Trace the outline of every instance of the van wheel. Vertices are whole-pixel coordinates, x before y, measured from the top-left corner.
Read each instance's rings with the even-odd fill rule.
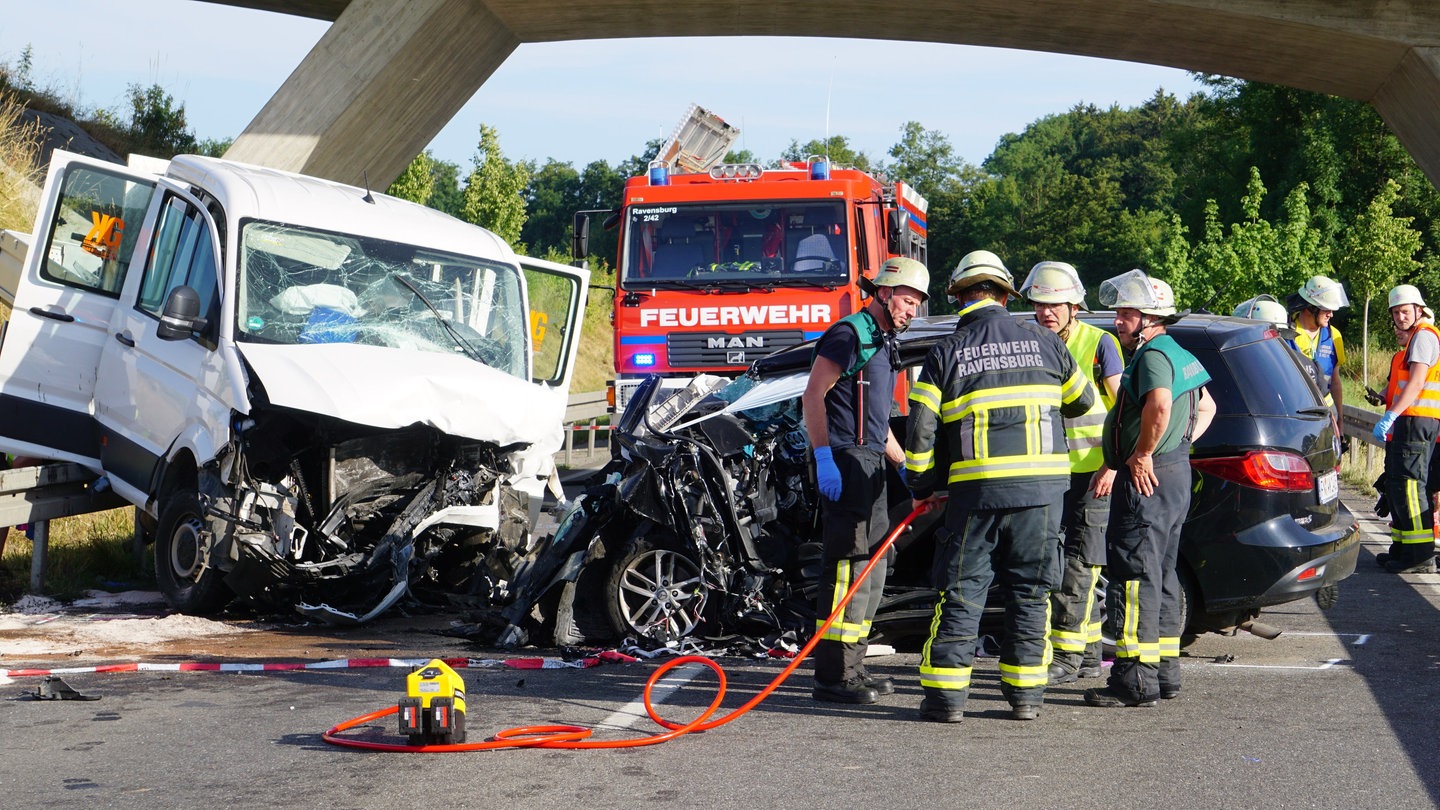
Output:
[[[216,612],[227,604],[233,595],[222,579],[223,575],[209,558],[213,545],[213,537],[206,527],[198,495],[192,490],[180,490],[168,495],[156,524],[155,567],[157,584],[167,603],[178,612],[193,615],[206,615]]]

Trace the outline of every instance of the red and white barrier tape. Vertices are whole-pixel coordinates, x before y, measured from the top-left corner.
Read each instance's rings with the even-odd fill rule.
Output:
[[[290,662],[246,663],[183,662],[175,663],[140,662],[82,667],[70,667],[46,669],[0,669],[0,679],[88,673],[110,673],[148,671],[192,672],[199,671],[222,672],[263,672],[387,667],[414,668],[427,663],[434,658],[356,658],[303,663]],[[572,661],[547,657],[499,659],[447,658],[442,660],[453,668],[481,669],[486,668],[536,669],[587,668],[604,663],[631,663],[640,659],[614,651],[607,651]]]

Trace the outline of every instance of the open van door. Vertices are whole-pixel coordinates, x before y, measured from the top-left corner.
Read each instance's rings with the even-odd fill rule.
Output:
[[[11,452],[77,462],[98,470],[101,436],[92,405],[101,350],[110,339],[110,325],[119,304],[119,297],[144,231],[142,226],[157,183],[154,174],[57,150],[53,154],[29,251],[0,348],[0,438]]]
[[[532,349],[531,377],[533,382],[560,391],[567,397],[573,375],[585,310],[590,272],[584,269],[528,257],[517,257],[525,273],[529,300],[530,342]]]

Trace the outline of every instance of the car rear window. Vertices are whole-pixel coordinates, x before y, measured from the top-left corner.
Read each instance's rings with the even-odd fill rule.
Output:
[[[1223,351],[1191,349],[1214,379],[1207,389],[1216,400],[1218,413],[1246,413],[1258,416],[1285,416],[1322,405],[1319,393],[1294,354],[1284,342],[1277,338],[1271,337],[1256,342],[1228,347]]]

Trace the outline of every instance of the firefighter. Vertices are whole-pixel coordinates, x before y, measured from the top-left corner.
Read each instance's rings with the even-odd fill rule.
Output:
[[[1176,698],[1180,692],[1180,588],[1176,569],[1181,529],[1189,506],[1191,487],[1189,443],[1204,433],[1214,415],[1215,405],[1203,386],[1211,379],[1199,361],[1166,333],[1166,325],[1179,319],[1170,285],[1137,269],[1103,282],[1099,294],[1101,305],[1114,309],[1117,334],[1129,357],[1115,405],[1107,415],[1102,436],[1105,465],[1117,470],[1107,531],[1108,603],[1116,633],[1116,657],[1106,688],[1086,690],[1085,702],[1098,707],[1155,706],[1159,698]]]
[[[1389,382],[1385,394],[1386,410],[1374,428],[1375,439],[1385,442],[1384,492],[1392,514],[1390,550],[1377,555],[1377,561],[1388,571],[1396,573],[1422,573],[1435,571],[1433,517],[1427,498],[1423,497],[1433,449],[1440,431],[1440,332],[1426,316],[1425,302],[1415,286],[1403,283],[1389,291],[1390,314],[1401,347],[1392,357]]]
[[[1343,412],[1343,392],[1338,370],[1346,358],[1341,334],[1331,323],[1334,313],[1350,304],[1341,282],[1319,275],[1310,278],[1290,300],[1296,334],[1289,342],[1301,355],[1313,361],[1325,376],[1326,403],[1334,406],[1337,419]]]
[[[1056,334],[1032,321],[1012,318],[1004,307],[1011,296],[1018,297],[1011,274],[995,254],[981,250],[963,256],[946,289],[961,305],[956,331],[933,347],[913,388],[905,443],[907,480],[917,507],[938,500],[937,490],[949,490],[944,527],[937,535],[933,569],[938,597],[928,639],[922,650],[920,677],[924,695],[919,714],[930,722],[961,722],[969,688],[980,618],[991,582],[998,577],[1005,594],[1005,632],[1000,651],[1001,691],[1010,704],[1013,720],[1036,719],[1049,676],[1048,595],[1059,583],[1059,538],[1062,498],[1069,482],[1070,467],[1062,418],[1087,414],[1097,397],[1093,386]]]
[[[1034,307],[1036,322],[1058,335],[1080,368],[1096,386],[1098,396],[1089,411],[1080,417],[1064,420],[1071,475],[1062,506],[1063,564],[1060,587],[1051,594],[1051,619],[1050,640],[1054,655],[1048,671],[1050,686],[1101,676],[1102,611],[1094,596],[1105,557],[1105,529],[1115,471],[1103,465],[1101,435],[1105,414],[1114,402],[1124,364],[1117,338],[1104,330],[1077,320],[1076,313],[1084,308],[1085,290],[1074,267],[1065,262],[1043,261],[1034,266],[1019,290]]]
[[[885,459],[899,467],[905,457],[889,426],[899,362],[893,337],[906,328],[928,296],[929,276],[927,268],[915,259],[897,257],[885,261],[873,282],[862,277],[861,284],[871,298],[862,310],[835,323],[819,339],[803,398],[805,424],[812,446],[821,501],[823,579],[818,607],[817,628],[832,613],[889,529]],[[867,705],[894,691],[892,679],[872,677],[863,666],[870,626],[881,597],[888,563],[879,561],[844,611],[826,631],[812,653],[815,664],[813,697],[819,701]]]

